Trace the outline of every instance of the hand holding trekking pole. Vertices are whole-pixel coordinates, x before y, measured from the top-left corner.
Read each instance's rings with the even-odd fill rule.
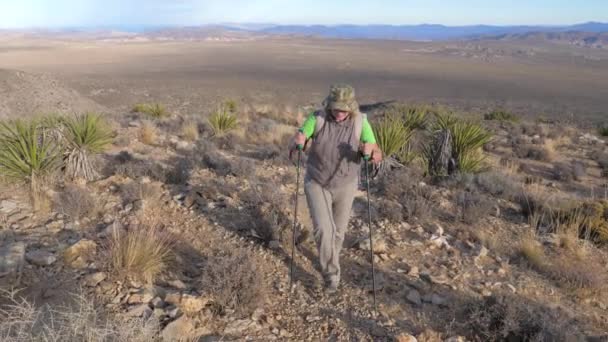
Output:
[[[382,160],[382,153],[381,151],[376,144],[364,143],[360,145],[360,151],[363,156],[364,160],[370,161],[370,160],[375,164],[379,164]]]
[[[294,137],[289,149],[289,159],[293,161],[293,154],[296,150],[300,152],[303,151],[304,147],[306,143],[306,137],[303,133],[299,131]]]

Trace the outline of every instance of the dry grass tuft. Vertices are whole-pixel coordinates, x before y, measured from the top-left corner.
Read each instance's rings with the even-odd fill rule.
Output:
[[[71,219],[75,220],[79,220],[86,217],[91,217],[99,214],[101,208],[98,207],[96,199],[91,194],[90,190],[85,187],[82,187],[74,185],[70,185],[65,188],[65,190],[57,195],[54,202],[55,211],[67,216]]]
[[[157,141],[158,137],[158,131],[155,125],[149,121],[145,121],[142,125],[140,129],[139,136],[142,143],[149,145],[155,145]]]
[[[175,244],[174,238],[167,233],[153,226],[151,227],[141,226],[123,233],[115,230],[107,246],[107,250],[110,260],[110,264],[111,270],[118,279],[130,279],[138,281],[143,281],[150,284],[165,270],[167,269],[174,257],[173,248]]]
[[[43,342],[54,341],[77,342],[138,342],[159,341],[160,324],[155,318],[143,319],[122,320],[118,318],[113,318],[100,310],[101,306],[82,295],[74,295],[71,305],[57,308],[47,306],[37,307],[29,301],[21,297],[14,291],[0,291],[0,323],[0,340],[4,342],[15,342],[38,341]]]
[[[263,273],[250,252],[243,249],[239,249],[226,254],[213,256],[209,258],[203,272],[201,279],[201,287],[207,292],[211,294],[220,311],[228,309],[235,310],[239,315],[248,316],[265,302],[267,294],[267,289],[263,277]]]
[[[182,129],[182,136],[185,140],[193,142],[199,139],[199,133],[198,124],[195,122],[190,121],[192,122],[187,122],[183,124]]]
[[[530,234],[530,235],[523,237],[519,244],[518,249],[519,253],[528,263],[532,267],[537,270],[544,270],[547,264],[547,259],[543,248],[535,239],[534,235]]]

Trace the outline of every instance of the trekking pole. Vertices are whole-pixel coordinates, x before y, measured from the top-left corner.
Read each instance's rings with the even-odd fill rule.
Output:
[[[370,256],[372,275],[373,302],[374,312],[377,312],[376,305],[376,290],[375,273],[374,260],[373,237],[373,232],[371,214],[370,189],[369,169],[369,165],[370,155],[364,155],[363,158],[365,160],[366,178],[367,201],[368,223],[369,230],[370,250]]]
[[[294,218],[292,236],[292,248],[290,270],[290,292],[293,286],[294,270],[295,249],[296,241],[296,230],[297,224],[298,204],[300,175],[301,159],[303,147],[302,145],[297,145],[296,147],[298,151],[297,170],[295,201]]]

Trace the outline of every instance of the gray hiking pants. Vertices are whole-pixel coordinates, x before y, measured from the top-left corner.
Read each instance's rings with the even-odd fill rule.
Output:
[[[332,282],[339,283],[340,277],[340,271],[339,256],[343,243],[346,230],[351,213],[353,201],[357,188],[358,179],[356,177],[350,182],[338,189],[326,189],[316,182],[306,177],[304,187],[309,209],[313,223],[315,240],[317,245],[321,270],[324,276],[326,282]]]

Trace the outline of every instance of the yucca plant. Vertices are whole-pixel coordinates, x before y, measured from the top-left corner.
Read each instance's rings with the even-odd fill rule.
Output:
[[[473,122],[460,120],[450,113],[444,114],[436,114],[436,121],[431,129],[433,138],[435,142],[427,146],[424,153],[430,166],[431,173],[435,173],[439,170],[444,168],[433,164],[438,160],[437,156],[442,154],[435,150],[439,148],[449,150],[452,165],[447,165],[448,173],[456,171],[467,173],[477,173],[484,170],[484,165],[485,157],[481,151],[482,146],[491,141],[492,135],[477,123]],[[437,139],[445,139],[449,140],[449,147],[437,142]]]
[[[164,106],[158,103],[152,104],[147,104],[139,103],[141,104],[136,104],[132,110],[133,113],[142,113],[147,115],[153,118],[161,118],[165,117],[169,115],[167,111]]]
[[[66,143],[67,149],[65,157],[65,172],[68,178],[73,179],[82,179],[89,181],[96,179],[98,174],[92,164],[91,157],[96,154],[103,152],[112,141],[113,135],[108,126],[98,114],[88,113],[87,114],[65,119],[64,122],[65,129],[64,136]]]
[[[412,136],[413,132],[409,127],[407,127],[403,118],[393,113],[389,113],[383,117],[380,121],[376,122],[373,128],[378,146],[385,156],[379,167],[379,173],[381,174],[386,172],[393,168],[403,166],[396,158],[403,150],[407,148],[409,142]]]
[[[221,136],[234,129],[238,126],[238,122],[237,118],[235,114],[231,112],[227,106],[222,106],[219,110],[214,113],[209,117],[208,121],[215,136]]]
[[[18,120],[16,121],[0,123],[0,174],[5,178],[28,185],[31,191],[30,193],[35,208],[38,208],[38,200],[41,193],[41,188],[46,178],[59,168],[60,164],[60,153],[59,146],[55,144],[52,140],[45,139],[41,132],[38,121],[24,121]]]

